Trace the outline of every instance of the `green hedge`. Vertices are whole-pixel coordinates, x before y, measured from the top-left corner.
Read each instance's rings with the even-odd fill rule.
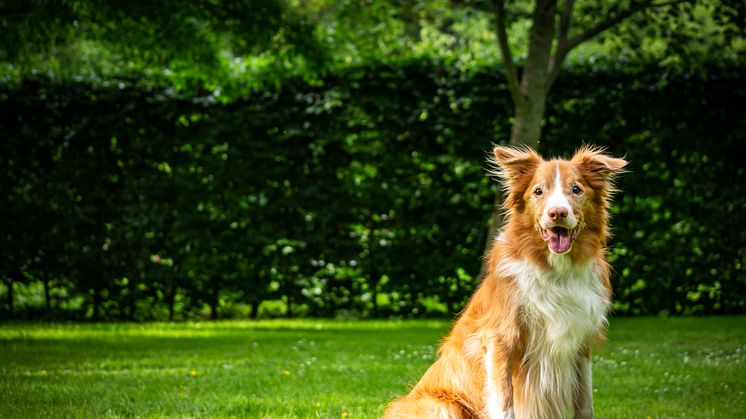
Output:
[[[0,168],[2,176],[2,313],[9,316],[8,283],[14,282],[14,316],[151,319],[284,313],[288,315],[416,316],[457,312],[476,285],[496,184],[486,176],[485,159],[492,142],[504,142],[509,136],[512,105],[499,69],[465,74],[433,62],[415,62],[399,67],[371,66],[328,77],[321,86],[293,83],[224,104],[209,94],[184,97],[167,90],[138,90],[113,81],[109,87],[38,79],[0,88]],[[614,268],[615,308],[619,314],[672,314],[743,313],[746,296],[743,169],[745,126],[740,107],[746,97],[741,68],[711,68],[704,74],[666,74],[652,68],[631,74],[596,72],[589,68],[563,74],[552,93],[541,151],[546,155],[568,155],[584,141],[606,146],[611,153],[628,157],[631,169],[621,179],[613,211],[614,238],[610,255]],[[43,292],[48,288],[50,307],[45,309]]]

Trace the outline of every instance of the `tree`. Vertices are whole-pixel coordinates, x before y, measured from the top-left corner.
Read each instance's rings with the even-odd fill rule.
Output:
[[[576,24],[581,19],[574,19],[576,11],[575,0],[564,0],[560,10],[557,0],[537,0],[530,15],[531,22],[526,59],[522,73],[520,77],[509,46],[506,25],[507,12],[505,0],[498,0],[495,6],[496,30],[509,91],[514,104],[515,118],[509,144],[529,146],[536,149],[539,142],[542,121],[545,115],[547,97],[568,54],[576,47],[634,15],[650,8],[668,7],[683,1],[632,1],[624,7],[615,2],[600,10],[603,7],[594,7],[596,13],[606,17],[585,27]]]
[[[578,7],[575,0],[565,0],[561,3],[557,0],[536,0],[529,16],[531,23],[528,36],[527,54],[520,75],[510,47],[506,22],[511,13],[506,7],[506,0],[497,0],[494,9],[496,31],[508,89],[514,105],[514,120],[509,142],[512,146],[526,146],[538,149],[548,96],[569,53],[577,47],[635,15],[650,9],[670,7],[687,0],[664,1],[646,0],[639,1],[633,0],[627,3],[610,2],[605,5],[595,1]],[[502,193],[497,192],[487,243],[488,248],[502,222]],[[585,18],[588,16],[604,16],[599,20]],[[527,14],[512,13],[523,16]]]

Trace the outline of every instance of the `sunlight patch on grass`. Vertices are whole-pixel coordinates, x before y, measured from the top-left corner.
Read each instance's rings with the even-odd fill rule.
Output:
[[[290,320],[284,319],[248,321],[236,320],[209,322],[168,323],[164,322],[137,324],[122,323],[80,324],[55,323],[47,324],[9,323],[0,328],[0,339],[22,339],[26,338],[39,339],[77,339],[89,337],[122,337],[131,336],[180,338],[185,337],[208,337],[254,330],[282,330],[286,331],[303,330],[327,331],[332,330],[374,331],[379,330],[395,330],[414,325],[419,329],[441,330],[451,323],[446,321],[356,321],[347,321],[307,319]]]

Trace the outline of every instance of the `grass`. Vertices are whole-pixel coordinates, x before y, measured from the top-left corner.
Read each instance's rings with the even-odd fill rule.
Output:
[[[176,416],[341,418],[379,417],[387,400],[406,391],[432,361],[438,340],[448,331],[449,322],[420,321],[394,322],[377,321],[341,322],[318,320],[271,321],[164,324],[4,324],[0,329],[0,417],[172,417]],[[602,418],[654,417],[721,418],[744,417],[746,407],[746,317],[719,317],[711,318],[648,318],[612,319],[608,343],[594,354],[594,386],[596,415]]]

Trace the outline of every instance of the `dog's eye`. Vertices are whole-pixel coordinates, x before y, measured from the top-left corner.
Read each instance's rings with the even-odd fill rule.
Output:
[[[533,194],[536,196],[541,196],[543,194],[543,190],[539,187],[538,186],[535,190],[534,188]]]
[[[576,185],[573,185],[572,189],[572,193],[576,195],[578,195],[582,194],[583,190],[580,186]]]

